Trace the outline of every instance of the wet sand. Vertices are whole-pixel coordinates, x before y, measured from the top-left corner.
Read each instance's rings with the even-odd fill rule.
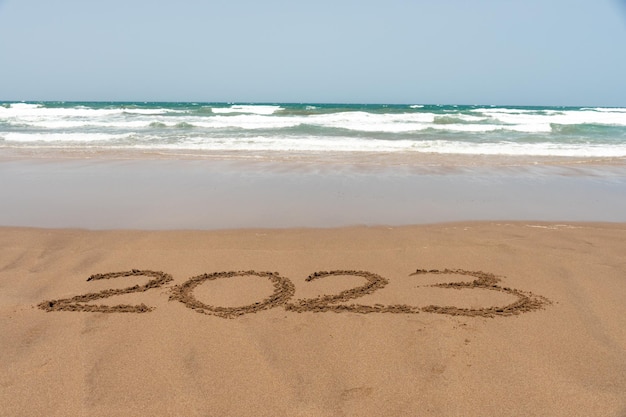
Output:
[[[589,221],[626,222],[626,164],[581,164],[503,165],[442,165],[434,166],[402,164],[344,164],[298,163],[283,161],[206,160],[72,158],[68,159],[0,159],[0,226],[105,229],[135,229],[154,230],[313,227],[336,227],[360,225],[405,225],[457,221],[498,220]]]

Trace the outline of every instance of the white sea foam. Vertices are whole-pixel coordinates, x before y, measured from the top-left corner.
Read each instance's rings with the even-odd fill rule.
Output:
[[[47,117],[87,117],[108,116],[122,113],[124,109],[94,109],[77,107],[67,108],[48,108],[34,105],[14,107],[17,105],[13,104],[9,107],[0,107],[0,117],[36,118]]]
[[[434,123],[435,115],[432,113],[413,113],[391,114],[378,114],[359,111],[353,112],[344,112],[318,115],[314,115],[307,117],[306,123],[313,125],[368,132],[385,132],[396,133],[416,131],[427,129],[430,123]]]
[[[523,132],[529,133],[550,132],[552,127],[548,124],[541,124],[536,124],[505,125],[495,124],[451,124],[441,125],[437,124],[427,127],[437,130],[442,130],[454,132],[463,132],[474,133],[502,131]]]
[[[26,103],[10,103],[8,107],[4,107],[6,108],[19,110],[22,109],[29,109],[42,108],[43,106],[38,104]]]
[[[491,106],[487,108],[480,108],[472,109],[471,112],[488,113],[492,112],[499,113],[510,113],[514,114],[535,113],[538,111],[536,110],[528,109],[506,108],[499,107],[495,106]]]
[[[116,134],[98,133],[21,133],[11,132],[2,134],[2,138],[7,142],[30,143],[36,144],[41,142],[50,143],[56,142],[59,143],[72,142],[77,143],[100,142],[112,141],[129,138],[135,134],[133,133]]]
[[[307,137],[275,136],[235,137],[187,137],[182,141],[163,141],[157,136],[143,136],[141,141],[127,142],[134,135],[130,133],[118,135],[98,133],[90,134],[35,134],[9,133],[2,135],[6,145],[16,144],[36,148],[74,143],[88,148],[105,146],[112,148],[161,149],[176,150],[233,151],[256,152],[260,151],[283,152],[406,152],[476,155],[533,156],[594,157],[626,157],[626,144],[606,145],[572,144],[568,145],[549,143],[527,143],[503,142],[479,143],[448,140],[396,140],[366,139],[355,137],[327,137],[311,136]]]
[[[10,123],[18,126],[24,123],[31,127],[47,129],[65,129],[88,128],[115,128],[130,129],[145,128],[150,126],[154,123],[159,123],[159,120],[124,120],[114,121],[109,119],[109,121],[102,121],[91,119],[87,119],[82,121],[74,119],[62,119],[49,118],[31,121],[21,120],[22,123],[16,122]],[[163,123],[164,126],[175,126],[176,123]]]
[[[135,109],[127,108],[123,110],[123,113],[135,114],[148,115],[153,115],[169,113],[176,113],[180,111],[178,111],[169,109]]]
[[[0,118],[22,118],[35,119],[39,118],[80,117],[98,118],[124,114],[151,115],[180,112],[176,110],[160,108],[150,109],[131,108],[119,107],[95,109],[83,106],[65,107],[46,107],[37,104],[21,103],[13,103],[7,107],[0,106]]]
[[[216,114],[244,113],[250,114],[269,115],[273,114],[278,111],[283,109],[279,106],[275,105],[232,105],[229,107],[213,107],[212,112]]]
[[[600,108],[597,107],[593,108],[582,108],[579,110],[591,110],[599,112],[607,112],[622,113],[626,113],[626,108]]]
[[[495,121],[505,124],[512,125],[523,125],[558,124],[567,125],[590,124],[622,126],[626,126],[626,112],[618,111],[607,111],[601,112],[594,110],[571,110],[539,112],[530,110],[502,109],[476,109],[475,111],[491,118]]]
[[[183,144],[157,144],[156,147],[160,149],[185,149],[215,151],[242,151],[253,152],[257,151],[298,152],[371,152],[384,151],[389,152],[409,150],[412,142],[408,140],[402,141],[363,140],[349,137],[319,137],[315,136],[305,137],[274,137],[258,136],[243,138],[200,138],[190,139]],[[148,146],[139,144],[137,148],[152,148],[152,145]]]
[[[574,157],[626,157],[626,146],[622,145],[608,146],[581,145],[577,146],[573,145],[567,146],[558,145],[547,143],[524,144],[508,142],[492,143],[482,144],[478,145],[471,143],[439,141],[432,141],[434,142],[426,145],[430,147],[430,152],[446,154],[483,155],[526,156],[551,156]]]
[[[291,117],[265,116],[253,114],[242,114],[230,116],[216,116],[208,118],[189,119],[193,125],[206,128],[234,128],[255,130],[256,129],[277,129],[298,126],[305,119],[297,117]]]
[[[251,138],[213,138],[209,140],[197,138],[184,143],[139,144],[135,145],[136,148],[148,148],[186,150],[221,151],[233,151],[256,152],[261,151],[284,152],[353,152],[357,153],[366,152],[407,152],[474,155],[529,156],[597,157],[626,157],[626,145],[600,146],[578,145],[562,146],[544,143],[528,144],[521,144],[510,142],[504,142],[480,144],[464,142],[441,140],[426,140],[417,142],[409,140],[380,140],[372,139],[364,140],[359,138],[347,137],[324,138],[316,137],[267,137],[260,136]]]

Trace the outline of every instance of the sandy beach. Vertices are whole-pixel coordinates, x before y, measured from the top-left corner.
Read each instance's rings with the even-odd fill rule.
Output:
[[[6,156],[0,163],[0,378],[0,416],[363,416],[626,416],[626,263],[626,177],[623,163],[576,162],[536,165],[448,160],[445,166],[393,159],[328,163],[311,160],[254,162],[233,158],[114,158],[108,157],[32,158]]]
[[[564,1],[314,1],[0,1],[0,284],[0,417],[626,417],[626,55],[624,51],[626,1],[575,2]]]
[[[0,416],[73,416],[184,415],[274,416],[411,415],[446,416],[626,416],[626,332],[625,281],[626,225],[622,223],[468,222],[418,226],[315,229],[248,229],[225,231],[91,231],[71,229],[0,228]]]

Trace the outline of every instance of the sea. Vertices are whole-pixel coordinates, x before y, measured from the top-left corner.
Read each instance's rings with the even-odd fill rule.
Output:
[[[90,151],[154,151],[211,153],[230,152],[246,155],[261,153],[311,153],[319,156],[349,153],[472,155],[605,158],[626,158],[626,108],[580,107],[530,107],[485,105],[363,104],[266,103],[61,102],[0,102],[0,148],[44,154],[53,150]]]

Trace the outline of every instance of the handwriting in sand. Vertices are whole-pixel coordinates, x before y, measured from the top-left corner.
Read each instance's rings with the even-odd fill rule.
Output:
[[[177,301],[199,313],[225,318],[235,318],[243,315],[273,308],[281,307],[290,312],[323,312],[382,313],[414,314],[422,312],[462,316],[492,317],[517,315],[539,309],[550,303],[547,298],[528,292],[498,285],[502,279],[491,273],[458,269],[418,269],[409,276],[418,276],[427,274],[442,275],[459,275],[471,277],[471,281],[443,283],[428,285],[432,287],[455,289],[479,289],[502,292],[515,296],[517,301],[504,306],[481,308],[461,308],[453,306],[426,305],[421,307],[404,304],[383,305],[349,304],[344,303],[372,293],[386,286],[390,282],[385,278],[369,271],[345,270],[321,271],[313,273],[306,278],[306,282],[336,276],[356,276],[364,279],[365,284],[331,295],[322,295],[317,297],[290,301],[296,291],[292,281],[276,272],[234,271],[207,273],[192,277],[183,283],[170,288],[170,300]],[[114,313],[121,312],[142,313],[151,311],[155,308],[144,304],[134,305],[99,305],[86,303],[118,295],[147,291],[160,288],[174,279],[165,272],[133,269],[134,270],[91,275],[86,281],[142,276],[152,278],[145,284],[119,289],[108,289],[98,292],[84,294],[62,299],[42,301],[38,307],[46,311],[72,311]],[[274,291],[269,297],[249,305],[234,307],[224,307],[205,304],[194,297],[194,289],[202,283],[219,279],[226,279],[239,276],[249,276],[269,280],[273,285]]]

